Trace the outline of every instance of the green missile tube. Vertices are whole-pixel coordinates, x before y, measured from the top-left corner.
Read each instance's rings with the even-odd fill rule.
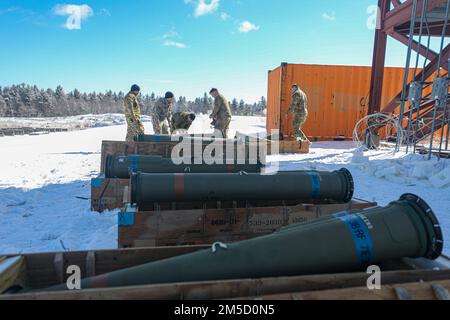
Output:
[[[113,156],[109,155],[106,160],[106,168],[105,172],[106,178],[113,178],[126,179],[130,178],[130,172],[155,173],[234,173],[244,171],[250,173],[256,173],[261,172],[262,164],[256,164],[254,165],[250,164],[237,165],[219,164],[208,165],[204,163],[202,164],[184,164],[178,165],[174,164],[172,160],[168,158],[164,158],[160,156],[143,156],[139,155],[125,156]]]
[[[137,142],[147,142],[160,143],[181,142],[183,139],[190,138],[192,142],[197,142],[211,143],[215,142],[234,143],[242,143],[246,144],[259,142],[262,143],[267,143],[267,140],[256,137],[253,137],[245,135],[241,135],[233,139],[225,139],[215,136],[212,134],[200,134],[178,135],[144,135],[136,135],[134,139]]]
[[[348,272],[364,270],[370,265],[379,265],[384,262],[407,257],[435,259],[442,255],[443,239],[439,223],[430,207],[421,199],[415,195],[407,194],[383,208],[378,208],[355,212],[342,212],[326,218],[307,223],[293,225],[271,235],[231,244],[216,243],[209,249],[118,271],[82,280],[81,289],[93,288],[132,286],[155,284],[273,277],[278,277]],[[65,286],[57,286],[47,290],[65,290]]]
[[[150,205],[156,202],[189,202],[212,201],[248,201],[265,199],[266,200],[293,200],[318,203],[332,201],[342,203],[347,203],[352,199],[354,190],[354,183],[350,172],[346,168],[332,172],[302,171],[282,172],[272,175],[242,172],[233,174],[228,173],[154,174],[134,173],[131,178],[132,203],[139,206]]]

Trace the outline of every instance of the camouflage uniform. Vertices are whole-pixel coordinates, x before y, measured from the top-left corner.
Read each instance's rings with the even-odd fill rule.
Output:
[[[173,115],[171,121],[171,131],[174,132],[177,130],[189,130],[193,122],[190,117],[191,114],[187,112],[178,112]]]
[[[219,96],[215,98],[214,104],[214,108],[213,112],[211,116],[214,121],[214,129],[220,131],[223,137],[227,138],[228,131],[232,116],[228,101],[223,95],[219,95]]]
[[[138,100],[136,95],[131,92],[126,95],[124,102],[124,111],[127,123],[127,132],[126,141],[130,142],[134,141],[134,136],[144,134],[144,127],[141,121],[141,112]]]
[[[155,134],[170,134],[169,129],[169,124],[171,121],[171,104],[169,104],[165,98],[160,98],[156,103],[153,110],[152,114],[152,118],[153,126]]]
[[[292,96],[292,100],[288,113],[294,112],[293,122],[294,136],[301,139],[303,141],[309,140],[302,130],[303,126],[307,119],[308,115],[307,96],[302,90],[298,89]]]

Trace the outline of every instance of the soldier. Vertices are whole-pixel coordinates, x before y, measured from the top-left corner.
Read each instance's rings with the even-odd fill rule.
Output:
[[[308,115],[307,97],[305,93],[301,90],[297,84],[293,84],[291,88],[292,98],[291,104],[288,111],[287,118],[290,113],[294,113],[293,121],[294,137],[303,142],[309,141],[307,137],[302,130],[303,126],[307,119]]]
[[[153,110],[152,115],[152,119],[154,131],[155,134],[170,134],[169,129],[170,129],[171,115],[171,111],[172,105],[174,101],[174,94],[171,92],[167,92],[164,98],[160,98],[156,103]]]
[[[173,133],[178,130],[183,130],[188,131],[195,119],[196,119],[196,115],[192,113],[184,112],[177,112],[179,113],[175,113],[172,117],[171,124],[171,132]]]
[[[227,139],[227,136],[232,117],[231,110],[229,104],[227,100],[224,96],[219,93],[218,89],[214,88],[210,91],[210,95],[214,98],[214,108],[213,112],[210,117],[213,121],[213,123],[215,130],[220,132],[223,138]]]
[[[141,112],[138,100],[138,97],[140,93],[140,87],[137,85],[132,85],[130,92],[126,96],[124,100],[124,111],[127,123],[127,132],[126,141],[131,142],[133,141],[135,136],[138,135],[144,134],[145,129],[141,120]]]

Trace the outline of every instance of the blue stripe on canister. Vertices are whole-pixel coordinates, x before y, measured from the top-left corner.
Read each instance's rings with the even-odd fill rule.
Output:
[[[321,182],[320,175],[316,172],[310,171],[312,172],[308,172],[308,174],[311,178],[312,190],[312,195],[311,193],[312,199],[315,199],[319,197],[320,196],[321,188]]]
[[[375,256],[374,252],[373,243],[370,234],[369,230],[366,225],[364,221],[360,216],[355,214],[351,214],[347,212],[343,212],[332,215],[336,218],[344,222],[347,226],[351,234],[355,247],[355,249],[361,265],[363,266],[367,266],[371,264]]]
[[[139,156],[137,155],[131,155],[130,158],[130,168],[132,172],[139,172],[139,166],[138,162]]]

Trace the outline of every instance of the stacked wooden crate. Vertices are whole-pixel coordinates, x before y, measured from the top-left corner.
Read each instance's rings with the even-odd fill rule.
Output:
[[[122,156],[139,155],[148,156],[152,155],[167,158],[171,158],[173,150],[181,143],[179,141],[167,142],[130,142],[108,141],[103,141],[101,151],[101,161],[100,176],[91,180],[91,207],[93,211],[101,212],[107,210],[121,209],[124,205],[124,193],[129,183],[129,179],[113,179],[105,177],[106,167],[106,160],[108,156]],[[251,156],[256,156],[256,160],[265,164],[267,152],[266,144],[262,144],[257,141],[249,143],[237,145],[231,156],[234,160],[244,156],[246,161]],[[209,140],[202,143],[201,150],[203,151],[212,144]],[[249,151],[253,148],[254,152]],[[223,153],[226,154],[226,149]]]
[[[190,245],[211,244],[218,241],[225,242],[236,242],[270,234],[279,230],[285,226],[297,223],[309,222],[339,212],[353,210],[360,210],[376,206],[376,203],[355,199],[346,204],[331,203],[327,204],[305,204],[298,202],[271,201],[245,202],[187,203],[155,204],[155,208],[136,208],[129,206],[119,214],[119,248],[140,247]]]

